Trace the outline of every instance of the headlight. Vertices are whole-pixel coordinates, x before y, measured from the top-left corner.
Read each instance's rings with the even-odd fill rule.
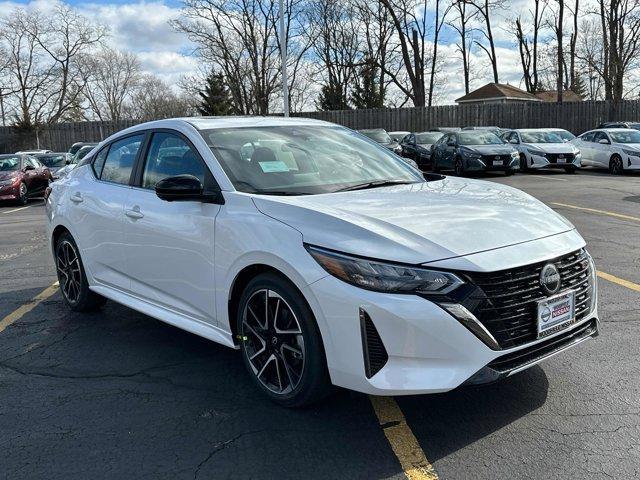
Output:
[[[511,152],[511,157],[513,158],[517,158],[519,157],[519,153],[518,151],[515,151]]]
[[[633,150],[631,150],[623,149],[623,152],[628,155],[631,156],[640,157],[640,152]]]
[[[469,159],[478,159],[478,160],[482,158],[482,155],[476,152],[470,150],[464,149],[460,149],[460,153],[464,156]]]
[[[319,264],[330,274],[346,282],[368,290],[391,293],[406,293],[441,295],[447,294],[464,283],[461,279],[452,273],[426,269],[420,267],[396,264],[356,257],[323,249],[315,246],[306,245],[306,249]]]
[[[15,180],[15,178],[9,178],[11,179],[1,180],[0,181],[0,187],[7,186],[13,184]]]
[[[528,149],[529,153],[532,155],[537,156],[546,157],[547,154],[545,152],[538,150],[532,149]]]
[[[396,153],[401,153],[402,151],[402,147],[399,145],[398,145],[394,147],[393,151]]]

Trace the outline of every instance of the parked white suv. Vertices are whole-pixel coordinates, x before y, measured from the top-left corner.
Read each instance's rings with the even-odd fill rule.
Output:
[[[556,132],[549,129],[519,129],[506,132],[501,136],[504,141],[513,145],[520,152],[520,171],[525,172],[529,169],[563,169],[569,173],[573,173],[580,167],[581,157],[580,152],[576,146],[566,140]]]
[[[576,138],[572,142],[582,153],[582,164],[585,166],[604,167],[614,174],[622,174],[626,171],[640,170],[640,131],[633,129],[617,128],[615,129],[599,129],[586,132]]]
[[[101,306],[107,298],[221,344],[240,350],[250,376],[263,393],[284,406],[298,406],[320,399],[332,384],[372,394],[388,395],[443,392],[467,383],[489,382],[510,375],[598,334],[595,268],[582,239],[571,223],[532,197],[508,186],[476,180],[421,174],[391,152],[348,129],[321,121],[277,118],[193,118],[150,122],[121,131],[102,143],[63,179],[52,184],[46,203],[49,237],[64,300],[72,309],[81,311]]]

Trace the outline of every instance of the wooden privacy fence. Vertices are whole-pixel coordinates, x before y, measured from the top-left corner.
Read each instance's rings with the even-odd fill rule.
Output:
[[[640,101],[634,100],[615,103],[602,101],[573,102],[560,104],[539,102],[533,103],[474,105],[453,105],[430,107],[370,109],[297,113],[293,116],[321,119],[356,129],[367,128],[384,128],[390,131],[422,131],[439,127],[494,126],[509,128],[530,128],[553,127],[563,128],[577,134],[596,127],[602,122],[611,120],[640,121]],[[64,152],[76,141],[99,141],[118,131],[138,123],[132,119],[115,122],[79,122],[55,124],[28,131],[20,130],[10,127],[0,127],[0,153],[11,153],[21,150],[43,148]]]

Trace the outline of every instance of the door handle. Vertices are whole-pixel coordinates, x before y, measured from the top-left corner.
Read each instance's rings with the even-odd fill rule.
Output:
[[[69,198],[69,199],[75,203],[80,203],[84,200],[79,192],[77,192]]]
[[[125,215],[133,219],[140,219],[144,217],[144,214],[140,212],[139,207],[138,208],[137,206],[132,209],[125,210]]]

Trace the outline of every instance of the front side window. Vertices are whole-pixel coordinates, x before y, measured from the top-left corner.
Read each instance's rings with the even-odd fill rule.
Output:
[[[143,188],[153,189],[158,181],[168,177],[187,174],[197,177],[204,186],[205,180],[205,166],[202,161],[191,147],[180,137],[170,133],[160,132],[154,133],[149,147],[143,172],[142,185]]]
[[[594,138],[593,141],[597,143],[598,143],[602,140],[607,140],[608,142],[608,139],[605,133],[603,132],[597,132],[594,134]]]
[[[127,137],[111,143],[101,172],[100,179],[109,182],[128,185],[133,166],[137,153],[144,138],[144,134]]]
[[[244,192],[272,194],[310,194],[331,192],[370,182],[399,182],[406,183],[423,182],[424,178],[393,153],[382,147],[368,141],[359,134],[342,127],[301,125],[297,126],[243,127],[205,130],[200,132],[236,189]]]
[[[433,144],[437,142],[441,138],[443,134],[438,132],[434,132],[432,133],[421,133],[416,135],[416,139],[415,143],[420,144]]]

